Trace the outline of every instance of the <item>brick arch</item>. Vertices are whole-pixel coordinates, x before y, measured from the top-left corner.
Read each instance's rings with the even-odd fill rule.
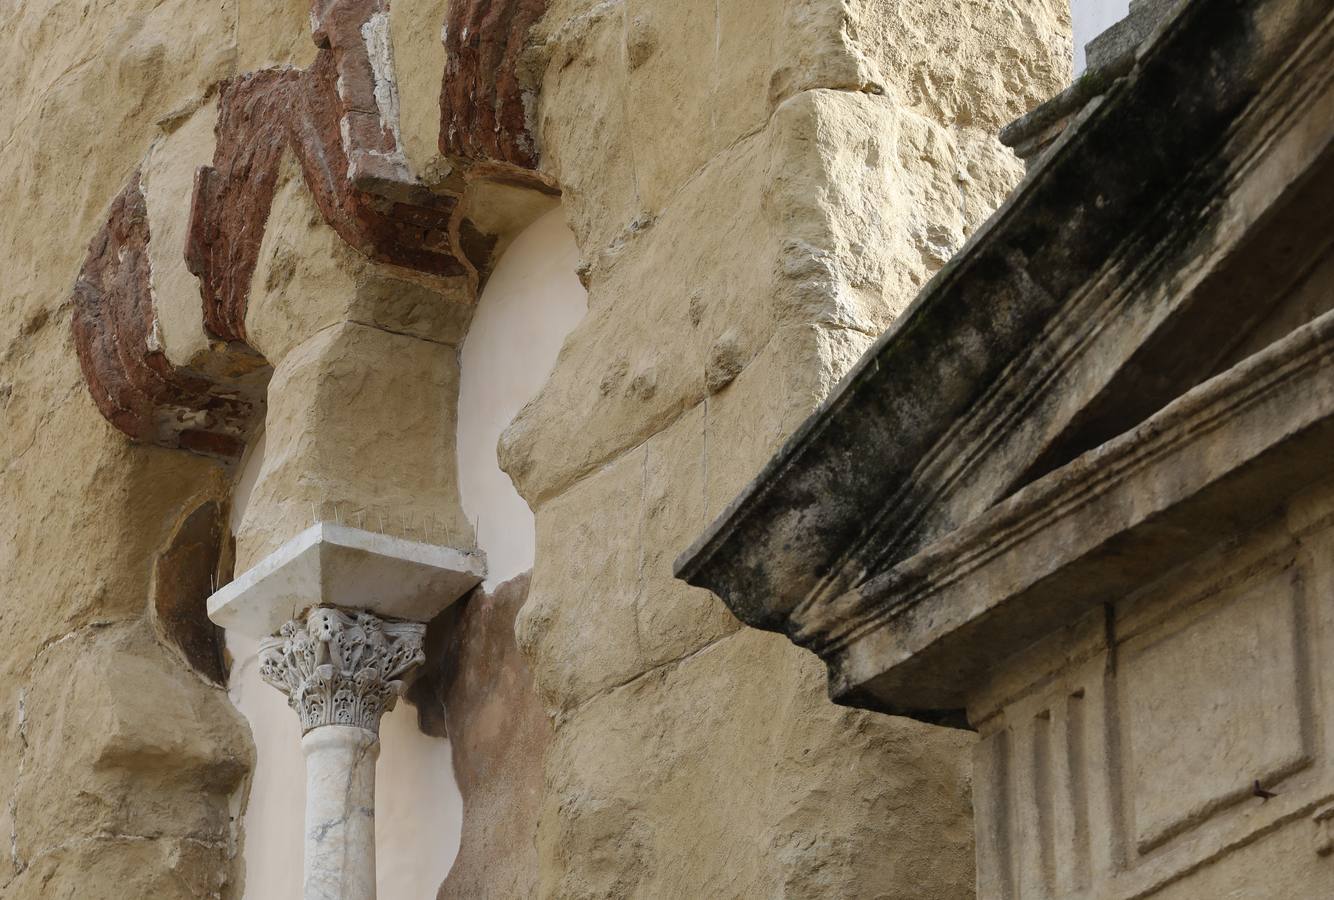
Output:
[[[171,364],[158,339],[147,247],[152,238],[138,171],[113,203],[106,222],[93,239],[73,293],[73,335],[85,380],[102,416],[132,439],[234,461],[262,414],[269,367],[247,344],[245,320],[250,288],[285,153],[294,154],[322,217],[343,240],[370,259],[434,275],[466,276],[476,293],[495,243],[463,217],[462,195],[470,174],[521,183],[551,193],[556,189],[536,171],[537,151],[529,130],[517,69],[529,31],[545,9],[546,0],[456,0],[450,7],[445,39],[449,57],[442,94],[441,148],[463,175],[445,191],[430,190],[413,177],[397,143],[396,108],[381,101],[396,96],[394,74],[377,48],[388,44],[388,0],[312,0],[312,35],[320,50],[309,69],[276,68],[241,74],[219,85],[215,151],[212,161],[197,171],[185,250],[188,268],[199,279],[203,322],[216,347],[203,364],[182,368]]]

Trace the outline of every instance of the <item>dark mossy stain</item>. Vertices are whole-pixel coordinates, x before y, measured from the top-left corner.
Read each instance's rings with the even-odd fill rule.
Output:
[[[1054,352],[1040,335],[1059,316],[1079,315],[1084,290],[1115,258],[1132,260],[1137,277],[1163,284],[1217,235],[1216,205],[1230,162],[1221,151],[1238,116],[1306,34],[1303,26],[1322,15],[1316,4],[1293,0],[1196,0],[1182,9],[1157,43],[1124,78],[1080,87],[1104,95],[967,252],[946,264],[889,332],[880,338],[825,404],[800,428],[722,519],[676,563],[679,578],[714,591],[749,626],[808,635],[812,603],[825,605],[959,525],[941,502],[985,455],[991,435],[942,445],[949,430],[980,408],[1017,410],[1000,431],[1024,428],[1035,437],[1020,449],[1029,454],[1009,478],[984,485],[994,503],[1037,463],[1054,461],[1105,435],[1106,425],[1065,441],[1088,423],[1024,418],[1043,415],[1042,399],[1061,390],[1058,383],[1000,383],[1001,373],[1018,361]],[[1170,331],[1146,345],[1144,362],[1181,362],[1155,390],[1122,407],[1122,419],[1137,420],[1159,408],[1182,383],[1207,375],[1209,368],[1170,356],[1181,334]],[[934,452],[954,476],[921,478],[914,474]],[[1284,22],[1283,36],[1257,28],[1260,20]],[[1143,289],[1122,302],[1147,303],[1154,292]],[[948,458],[965,447],[980,454],[976,460]],[[804,621],[790,621],[798,608]]]

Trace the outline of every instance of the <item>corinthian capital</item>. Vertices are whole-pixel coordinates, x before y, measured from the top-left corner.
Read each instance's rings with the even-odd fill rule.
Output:
[[[393,708],[403,684],[397,678],[424,660],[422,646],[425,624],[386,621],[366,612],[347,613],[333,608],[317,607],[308,612],[304,622],[293,619],[282,626],[279,635],[263,640],[260,650],[260,673],[264,680],[285,693],[300,718],[303,734],[323,725],[354,725],[377,734],[381,714]]]

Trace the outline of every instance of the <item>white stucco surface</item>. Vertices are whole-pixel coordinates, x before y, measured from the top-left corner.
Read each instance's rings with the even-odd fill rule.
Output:
[[[1074,52],[1074,74],[1077,78],[1086,68],[1085,45],[1103,31],[1127,15],[1129,8],[1129,0],[1071,0],[1071,6]]]
[[[462,351],[457,443],[461,499],[468,518],[478,524],[478,541],[488,560],[485,586],[489,589],[531,568],[534,556],[534,520],[531,511],[497,463],[496,446],[503,430],[546,381],[566,336],[586,313],[586,294],[575,273],[579,253],[559,207],[542,216],[520,234],[503,255],[483,290]]]

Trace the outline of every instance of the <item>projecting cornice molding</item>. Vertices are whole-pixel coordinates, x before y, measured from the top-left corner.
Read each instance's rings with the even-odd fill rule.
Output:
[[[835,695],[846,702],[960,724],[958,670],[909,679],[907,658],[884,648],[907,648],[956,611],[926,600],[937,584],[916,562],[988,521],[999,505],[1053,483],[1125,435],[1160,422],[1174,401],[1235,365],[1274,306],[1322,258],[1334,226],[1334,167],[1331,163],[1333,17],[1325,5],[1301,0],[1197,0],[1180,6],[1126,75],[1083,110],[1006,204],[943,270],[723,516],[677,563],[678,577],[716,592],[745,623],[785,634],[825,657]],[[853,646],[872,631],[884,653],[867,655]]]
[[[145,248],[152,237],[137,175],[113,205],[106,225],[93,240],[75,290],[73,330],[86,381],[102,415],[133,439],[235,459],[261,411],[266,363],[247,347],[246,316],[250,291],[285,155],[294,157],[322,219],[349,245],[371,260],[431,276],[465,277],[474,295],[489,263],[495,238],[478,231],[464,215],[462,193],[471,177],[497,178],[552,194],[557,189],[536,171],[537,151],[527,116],[531,101],[516,72],[531,27],[545,10],[545,0],[452,3],[446,39],[450,56],[442,93],[441,148],[459,175],[431,190],[415,178],[402,152],[387,0],[311,0],[312,37],[320,50],[309,69],[269,69],[240,75],[218,85],[214,159],[197,171],[184,252],[190,272],[199,279],[203,325],[216,346],[204,362],[174,367],[161,346]]]

